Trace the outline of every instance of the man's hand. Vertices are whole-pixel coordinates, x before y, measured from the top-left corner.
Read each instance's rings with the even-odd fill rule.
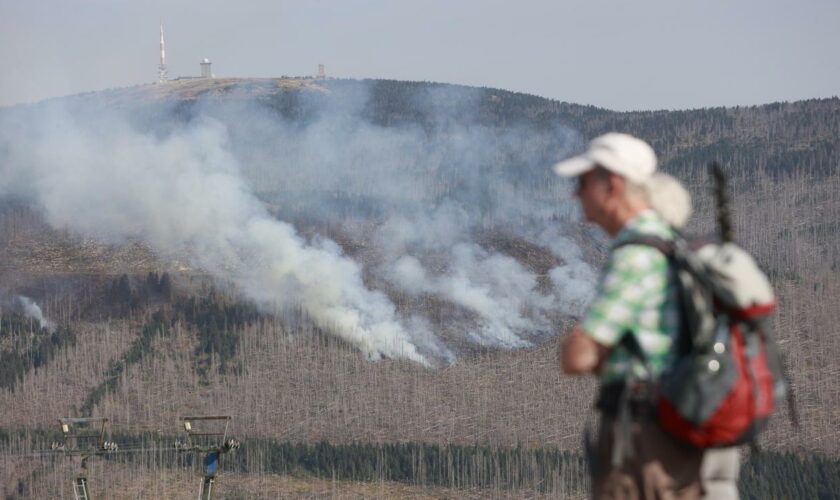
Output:
[[[579,324],[574,326],[570,336],[566,337],[562,342],[558,344],[558,357],[562,371],[567,374],[582,374],[597,371],[608,353],[608,349],[595,341],[589,336],[585,334]]]

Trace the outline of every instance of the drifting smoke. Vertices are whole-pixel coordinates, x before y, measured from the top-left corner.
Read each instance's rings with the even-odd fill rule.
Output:
[[[417,220],[412,220],[399,216],[390,217],[377,232],[377,246],[386,252],[386,260],[378,270],[385,280],[411,295],[427,294],[441,297],[475,314],[479,319],[477,328],[467,332],[471,339],[483,345],[510,347],[523,347],[531,344],[519,336],[523,333],[549,333],[550,325],[544,313],[555,304],[552,298],[539,292],[535,274],[511,257],[490,251],[469,240],[471,219],[466,212],[447,206]],[[438,260],[446,263],[440,271],[433,273],[415,255],[423,256],[435,252],[442,253]],[[527,310],[535,314],[525,316]]]
[[[45,317],[41,308],[31,298],[21,295],[17,295],[13,300],[5,299],[2,305],[10,311],[19,313],[37,322],[41,328],[52,328],[52,323]]]
[[[430,358],[452,359],[453,354],[421,313],[400,313],[386,294],[365,284],[371,278],[409,296],[434,295],[472,314],[476,321],[464,327],[464,337],[483,345],[514,347],[529,345],[531,339],[552,334],[551,311],[575,315],[591,293],[594,277],[576,244],[554,225],[574,218],[567,188],[551,177],[547,166],[577,144],[575,135],[562,127],[536,129],[529,125],[495,128],[478,123],[479,94],[472,90],[434,87],[412,95],[412,107],[425,110],[422,123],[381,124],[366,85],[337,87],[341,94],[330,99],[314,91],[294,93],[297,113],[290,117],[256,102],[206,102],[195,106],[186,121],[166,109],[131,118],[112,112],[72,113],[43,106],[35,113],[10,113],[0,116],[0,172],[5,180],[0,193],[34,198],[51,225],[114,243],[138,238],[160,252],[187,254],[194,264],[234,283],[259,305],[301,305],[315,322],[351,342],[371,357],[401,357],[428,364]],[[547,273],[553,286],[541,290],[536,273],[513,258],[478,244],[477,231],[504,230],[549,249],[562,263]],[[353,228],[354,221],[374,221],[362,226],[378,251],[371,264],[354,261],[326,236],[304,238],[293,225],[277,218]]]
[[[585,305],[589,303],[594,296],[594,289],[593,284],[596,279],[595,273],[590,265],[584,261],[580,248],[573,240],[559,233],[556,228],[548,228],[541,234],[539,240],[550,249],[553,254],[564,259],[565,263],[550,270],[549,275],[556,296],[560,303],[565,305],[568,312],[576,316],[582,315]]]
[[[316,322],[331,328],[372,356],[383,355],[425,361],[395,317],[394,308],[382,294],[363,287],[359,266],[344,257],[329,240],[306,244],[290,225],[271,218],[262,205],[249,191],[238,174],[236,160],[224,149],[227,142],[224,126],[212,119],[204,120],[161,139],[133,131],[119,120],[96,121],[95,128],[67,117],[53,116],[51,122],[61,124],[40,140],[9,144],[8,165],[24,169],[11,177],[26,177],[51,224],[114,243],[137,237],[163,252],[187,252],[196,264],[234,282],[260,303],[300,301]]]
[[[409,255],[400,257],[391,265],[390,276],[392,282],[411,294],[423,293],[440,296],[476,314],[480,319],[478,328],[468,333],[473,340],[483,345],[500,345],[506,347],[522,347],[530,344],[518,336],[516,332],[532,332],[538,327],[534,319],[523,315],[528,304],[543,309],[550,303],[550,298],[541,295],[535,291],[537,287],[536,278],[513,258],[498,254],[492,254],[476,245],[459,243],[451,251],[451,272],[431,277],[418,259]],[[543,322],[540,328],[547,328]]]

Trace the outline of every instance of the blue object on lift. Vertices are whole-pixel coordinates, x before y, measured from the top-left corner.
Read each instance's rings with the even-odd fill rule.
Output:
[[[218,452],[213,452],[208,454],[205,460],[206,474],[212,476],[216,474],[218,463]]]

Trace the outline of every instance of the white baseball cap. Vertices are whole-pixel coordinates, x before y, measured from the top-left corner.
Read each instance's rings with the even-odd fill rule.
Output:
[[[657,159],[655,153],[649,144],[642,140],[627,134],[612,132],[597,137],[590,142],[586,151],[582,154],[560,162],[553,166],[554,172],[561,176],[574,177],[581,175],[599,166],[623,177],[633,182],[641,183],[651,176],[657,168]]]

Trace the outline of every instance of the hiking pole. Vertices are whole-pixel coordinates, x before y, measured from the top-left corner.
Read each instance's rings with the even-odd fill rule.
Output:
[[[710,164],[710,172],[713,179],[717,213],[717,221],[720,233],[722,243],[730,243],[734,241],[734,233],[732,227],[730,216],[729,198],[726,183],[726,177],[719,163],[715,161]]]
[[[731,223],[730,215],[730,204],[725,175],[719,163],[715,161],[710,164],[710,172],[713,179],[716,202],[718,224],[722,243],[734,243],[734,234]],[[779,352],[778,362],[780,372],[787,385],[785,395],[791,422],[795,430],[801,430],[801,424],[795,396],[787,363],[783,355]],[[765,330],[765,335],[770,335],[770,330]],[[757,445],[753,444],[753,449],[757,452]]]

